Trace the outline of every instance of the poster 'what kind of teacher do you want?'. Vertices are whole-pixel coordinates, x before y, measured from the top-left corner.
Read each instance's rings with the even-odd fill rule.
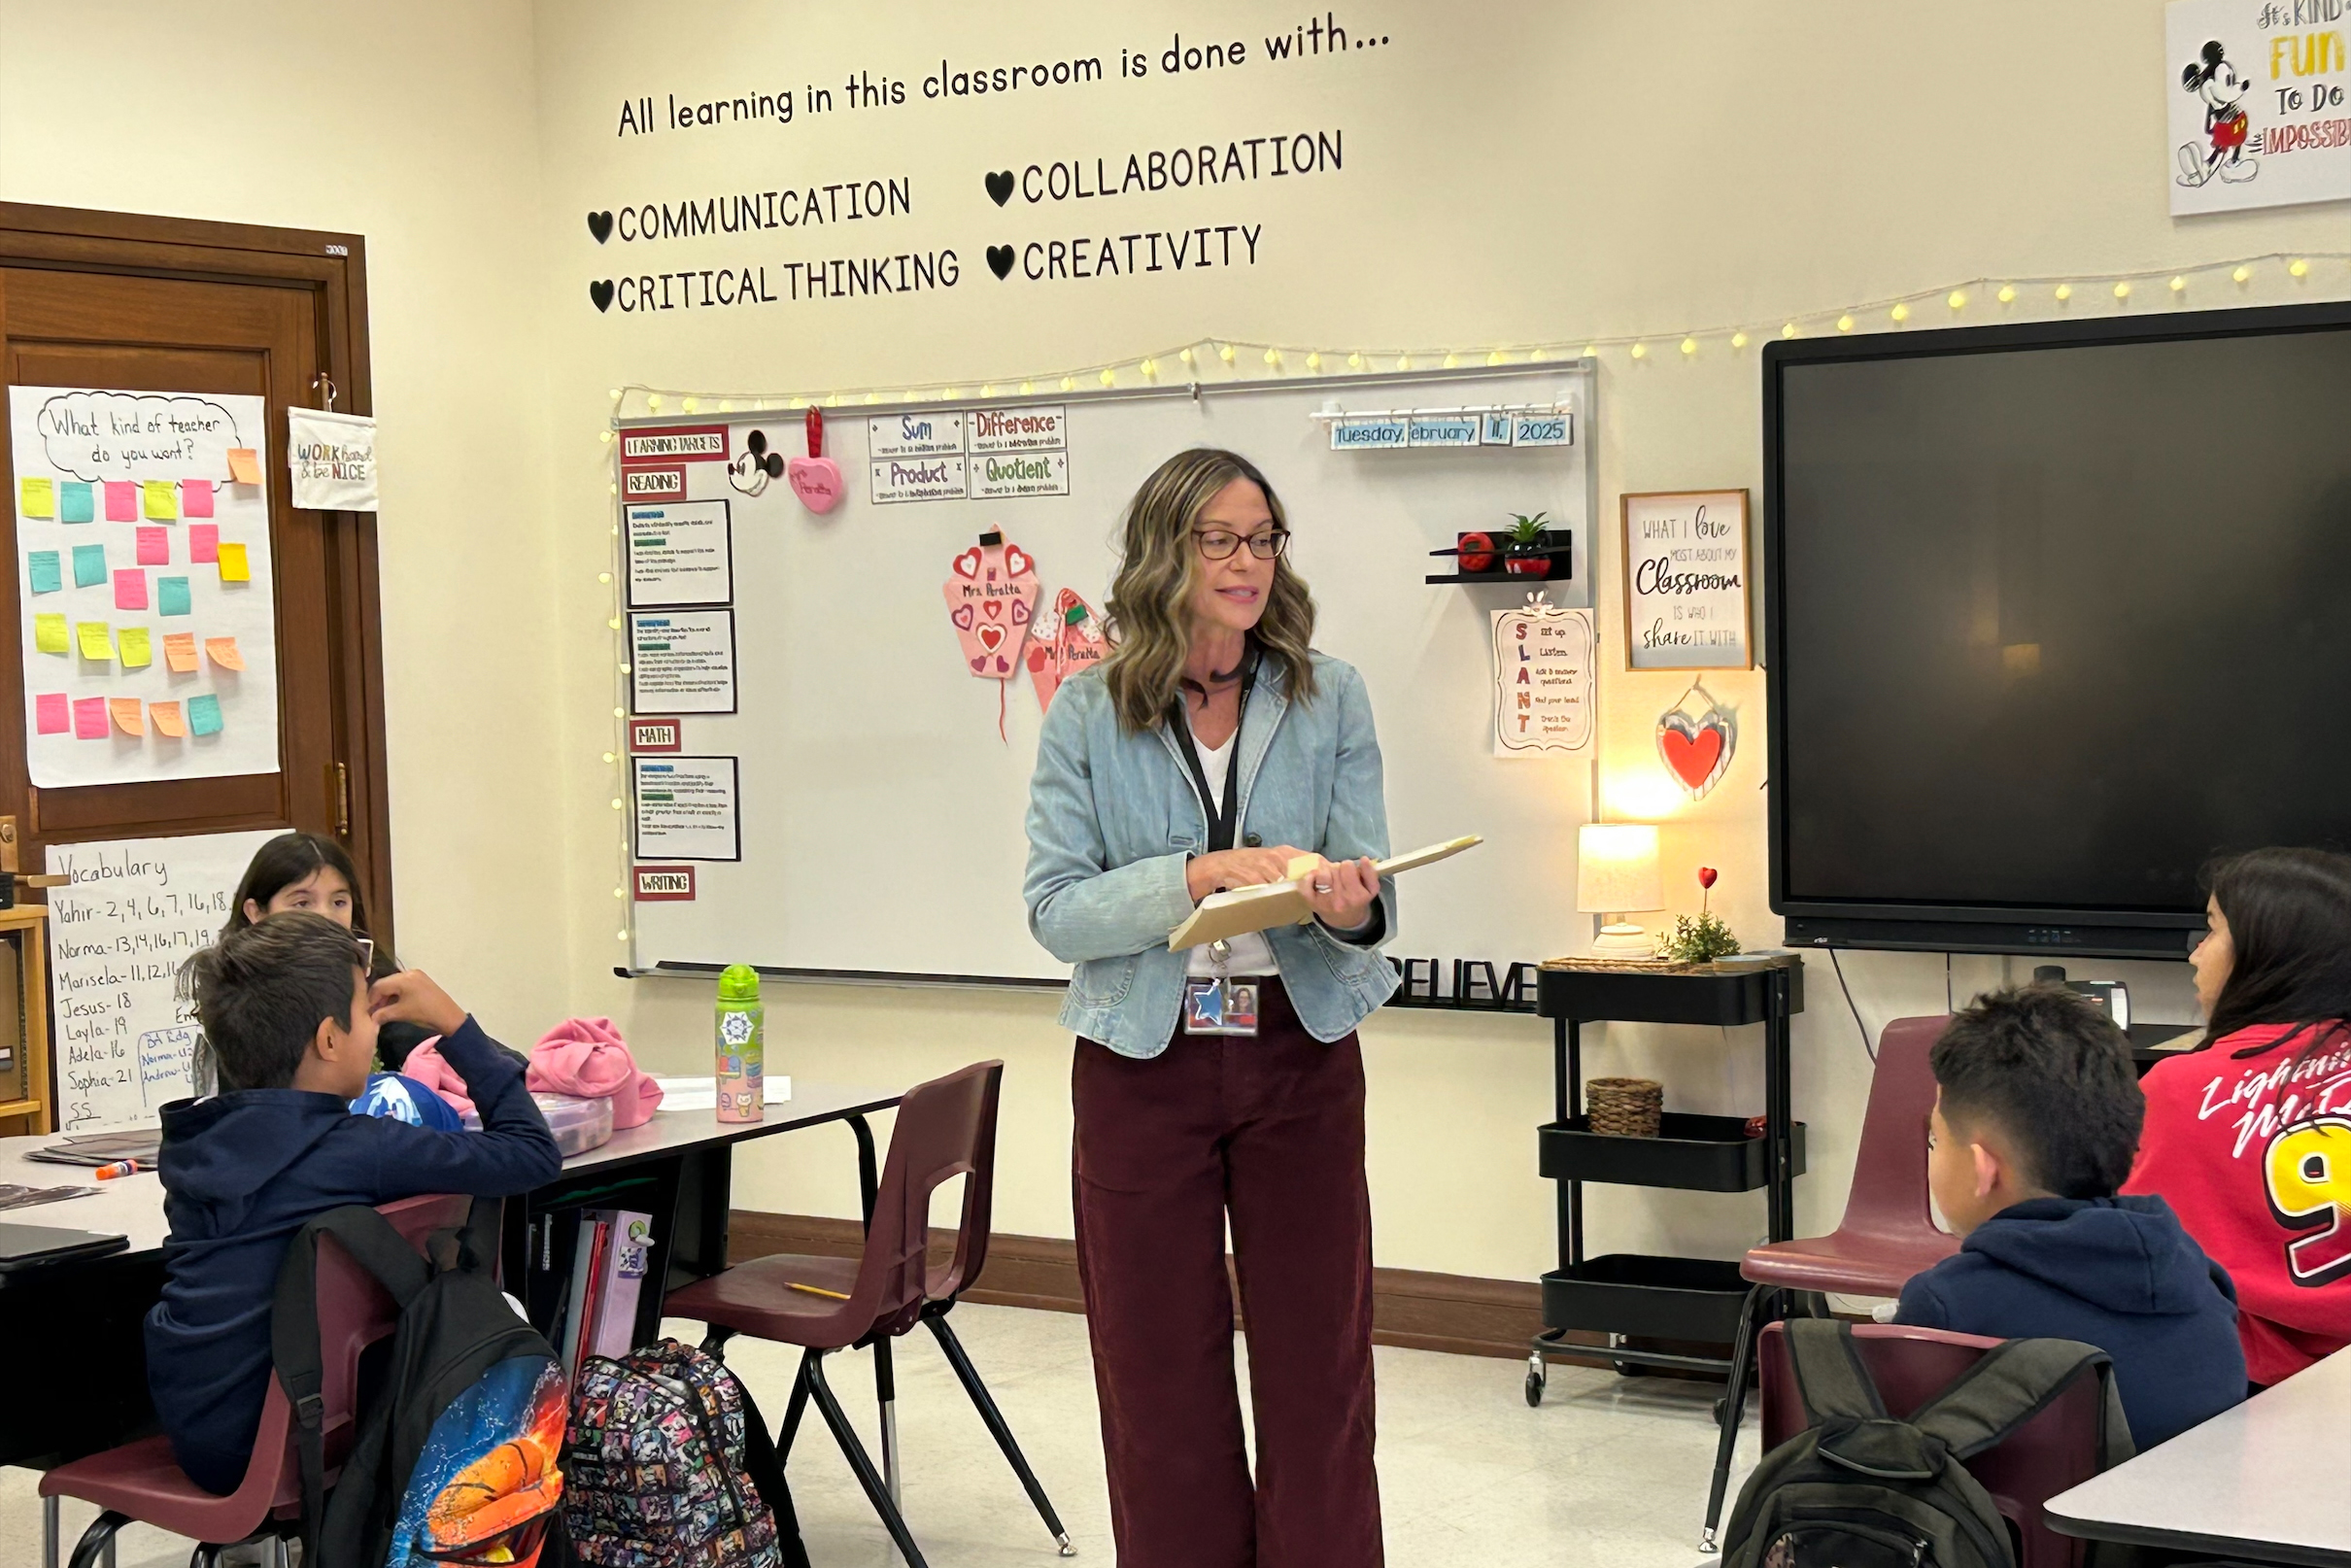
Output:
[[[164,393],[22,386],[10,388],[22,670],[29,783],[48,788],[274,772],[279,767],[278,702],[263,398],[254,395]]]

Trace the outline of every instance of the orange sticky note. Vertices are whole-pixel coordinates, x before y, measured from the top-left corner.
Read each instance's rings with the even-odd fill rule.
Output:
[[[239,542],[221,541],[217,547],[220,577],[222,582],[242,582],[251,581],[246,544]]]
[[[164,638],[166,663],[170,670],[177,672],[192,672],[198,668],[198,656],[193,633],[167,633]]]
[[[232,482],[244,485],[258,485],[262,482],[256,449],[232,448],[227,451],[226,457]]]
[[[230,669],[241,670],[246,666],[234,637],[206,638],[205,646],[206,652],[215,664]]]
[[[109,698],[108,706],[116,728],[125,734],[137,736],[144,735],[145,730],[141,699],[134,698]]]
[[[151,702],[148,706],[154,729],[158,734],[171,737],[183,737],[186,731],[179,700]]]

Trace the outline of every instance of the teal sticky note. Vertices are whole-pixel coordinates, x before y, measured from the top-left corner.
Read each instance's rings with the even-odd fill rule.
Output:
[[[100,545],[79,545],[72,548],[76,587],[102,586],[110,579],[104,547]]]
[[[35,595],[57,592],[62,588],[60,557],[58,551],[28,551],[28,562],[31,590]]]
[[[189,728],[194,735],[217,734],[223,727],[218,696],[207,694],[190,698],[187,702],[187,716]]]
[[[156,578],[158,613],[163,616],[184,616],[191,613],[189,578],[166,576]]]
[[[93,488],[91,483],[68,481],[59,486],[59,522],[66,524],[85,524],[94,521]]]

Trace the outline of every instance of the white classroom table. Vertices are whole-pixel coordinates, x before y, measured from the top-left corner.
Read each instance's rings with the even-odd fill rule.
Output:
[[[2347,1348],[2145,1453],[2048,1501],[2046,1522],[2061,1534],[2094,1540],[2161,1547],[2281,1564],[2351,1565],[2351,1348]]]
[[[809,1081],[794,1078],[792,1099],[768,1105],[762,1122],[719,1124],[712,1109],[662,1111],[638,1127],[619,1131],[605,1143],[564,1161],[565,1176],[601,1167],[617,1167],[653,1159],[697,1146],[715,1147],[888,1109],[902,1098],[901,1092]],[[62,1142],[59,1134],[0,1138],[0,1182],[46,1188],[81,1185],[94,1190],[87,1196],[0,1211],[0,1223],[74,1229],[125,1237],[129,1246],[117,1258],[158,1252],[166,1233],[159,1177],[148,1171],[100,1182],[87,1168],[26,1160],[27,1152]]]

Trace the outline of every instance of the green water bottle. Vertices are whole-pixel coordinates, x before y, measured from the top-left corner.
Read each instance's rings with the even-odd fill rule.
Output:
[[[764,1117],[764,1015],[757,971],[749,966],[740,964],[729,966],[719,978],[716,1008],[716,1119],[723,1123],[760,1122]]]

